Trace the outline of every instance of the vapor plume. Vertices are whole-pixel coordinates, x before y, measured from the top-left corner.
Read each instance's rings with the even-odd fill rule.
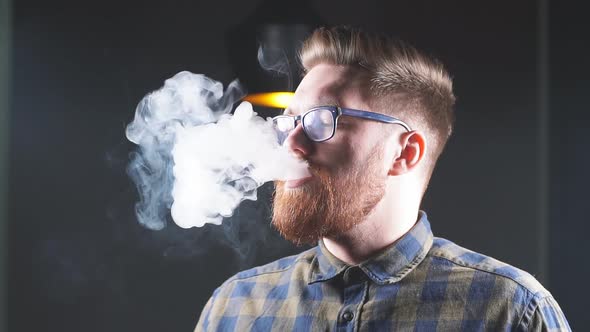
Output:
[[[139,192],[139,201],[136,206],[136,213],[140,223],[151,229],[160,229],[165,226],[169,208],[175,223],[183,228],[200,227],[207,223],[220,224],[225,217],[230,217],[242,200],[256,200],[258,188],[267,181],[297,179],[308,175],[307,164],[291,155],[284,147],[280,146],[271,119],[263,119],[255,114],[250,103],[242,102],[231,115],[234,104],[245,95],[236,80],[224,92],[222,84],[203,75],[186,72],[181,72],[166,81],[162,88],[145,96],[137,106],[134,120],[127,126],[126,137],[139,147],[133,155],[128,171]]]
[[[277,76],[283,76],[286,78],[288,86],[288,90],[291,90],[293,81],[291,65],[290,64],[289,59],[284,49],[276,46],[272,46],[261,44],[258,49],[257,56],[258,62],[261,68],[270,73]]]
[[[265,45],[260,45],[258,50],[257,57],[258,61],[260,65],[264,70],[272,72],[278,75],[284,75],[289,76],[290,70],[288,58],[284,50],[278,47],[272,47]]]

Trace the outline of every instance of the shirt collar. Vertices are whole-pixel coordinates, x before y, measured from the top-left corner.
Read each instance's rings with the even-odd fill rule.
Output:
[[[375,256],[358,265],[371,280],[378,284],[386,284],[396,282],[400,280],[417,266],[424,258],[432,246],[433,236],[427,216],[424,211],[419,211],[418,220],[411,230],[383,251]],[[327,249],[321,239],[316,249],[316,255],[310,269],[309,280],[309,284],[331,279],[337,276],[347,269],[349,265],[343,262],[333,255]]]

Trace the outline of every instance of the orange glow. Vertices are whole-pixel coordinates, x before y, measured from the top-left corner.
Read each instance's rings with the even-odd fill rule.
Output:
[[[247,101],[251,103],[256,106],[272,107],[277,108],[287,108],[294,95],[294,92],[274,92],[270,93],[260,93],[247,95],[243,100]]]

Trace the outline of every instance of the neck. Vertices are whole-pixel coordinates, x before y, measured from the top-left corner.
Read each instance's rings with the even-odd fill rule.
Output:
[[[414,204],[398,199],[393,199],[387,194],[377,205],[365,220],[346,233],[336,237],[327,237],[323,238],[325,247],[336,257],[342,261],[350,265],[357,265],[377,254],[387,247],[391,245],[409,231],[416,224],[419,209],[419,200],[414,200],[418,203]]]

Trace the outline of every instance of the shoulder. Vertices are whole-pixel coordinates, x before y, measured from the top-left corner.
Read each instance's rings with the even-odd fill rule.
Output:
[[[266,264],[242,271],[229,278],[224,284],[230,283],[241,280],[254,279],[270,274],[279,274],[292,269],[296,266],[308,266],[315,257],[316,249],[315,247],[298,254],[282,258]]]
[[[287,280],[297,279],[302,280],[307,278],[307,272],[316,255],[316,246],[299,254],[286,257],[274,261],[267,264],[242,271],[234,275],[221,284],[214,292],[213,297],[218,297],[220,294],[223,298],[230,295],[227,293],[238,293],[247,296],[244,292],[251,293],[251,289],[256,285],[257,291],[263,291],[264,288],[282,283]]]
[[[487,276],[492,279],[497,289],[503,286],[510,288],[517,288],[532,297],[541,298],[552,296],[542,285],[537,279],[527,272],[496,259],[473,251],[462,247],[446,239],[435,237],[432,247],[427,255],[434,259],[444,260],[449,264],[453,265],[456,272],[465,272],[482,276]]]
[[[445,239],[439,238],[434,238],[433,244],[427,255],[425,267],[438,278],[444,275],[448,282],[447,295],[451,301],[458,299],[468,307],[471,315],[477,312],[481,321],[486,321],[487,326],[510,326],[518,330],[531,330],[534,326],[540,329],[559,330],[569,330],[568,324],[563,313],[549,291],[544,288],[539,281],[529,273],[496,259],[467,249]]]
[[[314,260],[317,247],[303,252],[297,255],[282,258],[267,264],[239,272],[222,283],[213,293],[202,312],[196,330],[207,330],[212,327],[233,326],[232,320],[243,315],[258,315],[261,304],[268,298],[284,298],[288,292],[291,285],[295,283],[302,284],[308,277],[309,267]]]

